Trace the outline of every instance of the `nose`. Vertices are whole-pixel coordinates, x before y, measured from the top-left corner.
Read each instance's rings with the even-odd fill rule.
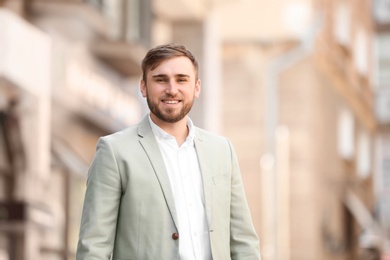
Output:
[[[178,88],[175,82],[173,81],[169,81],[168,85],[167,83],[166,93],[172,95],[172,96],[176,95],[177,91],[178,93]]]

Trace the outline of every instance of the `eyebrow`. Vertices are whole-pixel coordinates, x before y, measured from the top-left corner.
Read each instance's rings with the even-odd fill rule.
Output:
[[[175,77],[186,78],[190,78],[190,76],[186,74],[178,74],[174,76],[177,76]]]
[[[153,75],[152,78],[165,78],[169,77],[165,74],[156,74],[158,75]],[[176,74],[175,77],[178,78],[190,78],[190,76],[186,74]]]

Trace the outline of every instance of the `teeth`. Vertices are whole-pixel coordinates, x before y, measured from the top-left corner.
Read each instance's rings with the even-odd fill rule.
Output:
[[[174,104],[178,103],[178,101],[168,100],[163,102],[170,104]]]

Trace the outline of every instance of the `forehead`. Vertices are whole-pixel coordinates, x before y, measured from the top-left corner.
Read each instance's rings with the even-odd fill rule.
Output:
[[[166,75],[174,75],[183,74],[191,76],[195,76],[195,68],[190,59],[186,57],[182,56],[178,57],[174,57],[166,60],[160,63],[156,68],[152,69],[151,69],[147,72],[148,76],[161,75],[159,74]]]

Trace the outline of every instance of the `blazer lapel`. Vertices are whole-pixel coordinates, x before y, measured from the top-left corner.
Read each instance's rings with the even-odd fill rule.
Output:
[[[212,230],[212,226],[211,217],[213,189],[212,174],[210,165],[212,162],[208,159],[212,157],[208,152],[207,145],[204,141],[201,134],[197,130],[196,135],[194,142],[197,154],[203,181],[204,192],[205,198],[205,205],[207,218],[209,225],[209,229]]]
[[[156,175],[158,179],[166,201],[168,207],[176,227],[178,230],[178,224],[176,210],[174,200],[170,183],[165,164],[156,140],[150,125],[149,120],[147,115],[139,125],[138,130],[138,134],[141,138],[140,137],[140,142],[148,157],[154,169]]]

